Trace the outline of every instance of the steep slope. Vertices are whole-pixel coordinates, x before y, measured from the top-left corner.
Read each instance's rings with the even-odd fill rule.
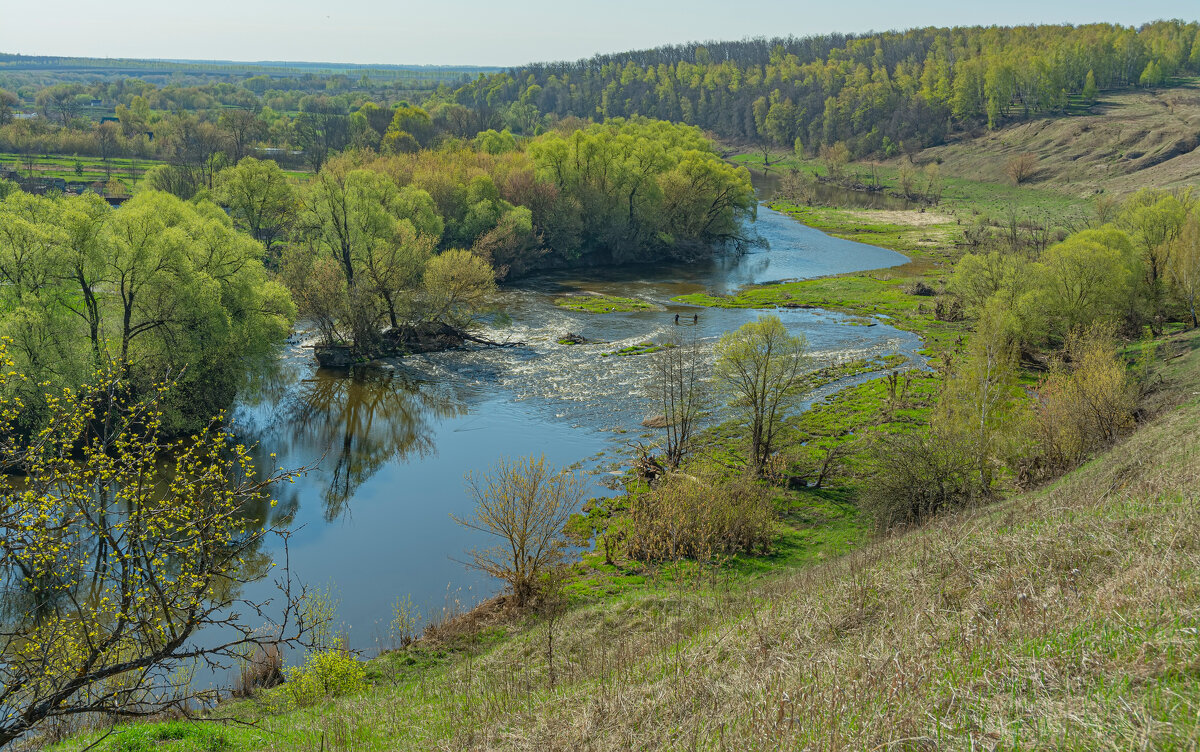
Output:
[[[917,156],[916,162],[942,161],[942,170],[949,175],[987,181],[1005,182],[1005,162],[1017,155],[1030,152],[1039,158],[1038,169],[1029,185],[1058,189],[1081,197],[1100,192],[1123,194],[1144,186],[1167,188],[1195,184],[1200,176],[1200,86],[1194,81],[1178,88],[1149,91],[1131,91],[1106,94],[1083,115],[1036,119],[989,132],[981,130],[960,137],[947,145],[926,149]]]

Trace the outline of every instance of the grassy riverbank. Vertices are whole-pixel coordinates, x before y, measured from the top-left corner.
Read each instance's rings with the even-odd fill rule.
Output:
[[[905,744],[957,748],[1191,748],[1198,737],[1200,643],[1194,638],[1200,622],[1200,516],[1195,498],[1200,462],[1194,439],[1200,420],[1200,337],[1193,333],[1164,343],[1160,388],[1150,401],[1160,413],[1124,442],[1053,484],[983,508],[945,517],[918,530],[807,561],[805,566],[760,578],[646,576],[644,586],[581,602],[554,627],[554,680],[549,675],[546,623],[534,618],[504,618],[439,643],[423,643],[369,662],[367,689],[302,708],[291,707],[286,686],[221,709],[225,724],[154,723],[121,728],[98,745],[101,750],[538,749],[761,749],[785,747],[881,748]],[[81,750],[94,738],[65,743],[59,750]]]
[[[677,301],[701,306],[769,309],[779,307],[805,307],[829,309],[883,321],[898,328],[919,333],[924,339],[930,354],[953,343],[967,328],[960,322],[945,322],[937,319],[933,293],[941,288],[954,263],[960,256],[961,227],[949,216],[931,212],[867,210],[798,206],[777,200],[772,207],[833,236],[896,250],[908,256],[910,263],[892,268],[791,282],[751,286],[728,295],[702,293],[680,296]]]

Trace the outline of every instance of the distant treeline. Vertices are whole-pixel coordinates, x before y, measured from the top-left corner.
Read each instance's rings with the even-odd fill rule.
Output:
[[[845,142],[855,157],[874,152],[888,155],[941,142],[950,130],[997,125],[1007,120],[1064,112],[1072,95],[1094,98],[1100,89],[1168,84],[1172,77],[1200,73],[1200,24],[1165,20],[1133,29],[1116,25],[932,28],[858,36],[837,35],[685,44],[597,57],[584,60],[530,65],[479,78],[455,93],[458,102],[511,127],[511,109],[529,109],[541,116],[603,118],[639,115],[694,124],[724,137],[816,150],[819,146]]]

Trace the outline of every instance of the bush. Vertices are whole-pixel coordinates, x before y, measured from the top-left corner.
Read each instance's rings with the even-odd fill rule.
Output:
[[[1038,171],[1038,159],[1036,155],[1031,153],[1022,153],[1009,159],[1005,166],[1005,173],[1014,185],[1020,185],[1032,179]]]
[[[865,487],[860,501],[862,510],[871,518],[880,531],[916,524],[938,513],[967,506],[974,500],[977,488],[975,477],[976,466],[970,453],[955,434],[936,430],[923,430],[911,433],[882,435],[873,445],[869,458],[873,471]]]
[[[629,556],[641,560],[669,560],[683,557],[705,559],[714,555],[768,550],[773,537],[774,512],[771,501],[764,488],[748,480],[709,484],[689,477],[677,475],[668,478],[657,487],[632,499],[630,503],[626,545]]]
[[[563,531],[572,514],[582,507],[587,487],[581,478],[567,469],[558,470],[546,463],[544,457],[527,457],[510,462],[502,459],[488,475],[468,475],[468,486],[476,502],[474,514],[467,518],[452,517],[460,524],[482,532],[498,540],[498,544],[487,548],[470,550],[468,566],[509,583],[518,606],[525,606],[536,593],[538,584],[545,574],[564,560],[569,543]]]
[[[1037,428],[1046,471],[1064,472],[1108,444],[1132,427],[1137,395],[1133,378],[1117,354],[1112,327],[1098,324],[1088,328],[1073,330],[1069,335],[1062,354],[1052,362],[1050,373],[1043,379],[1037,391]]]
[[[314,704],[324,698],[351,694],[362,690],[366,685],[366,667],[339,645],[336,649],[311,653],[303,667],[291,667],[286,670],[287,686],[294,701],[302,707]]]

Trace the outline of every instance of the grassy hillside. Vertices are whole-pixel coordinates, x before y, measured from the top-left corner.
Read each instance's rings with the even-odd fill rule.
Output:
[[[1004,165],[1012,156],[1029,152],[1039,157],[1038,170],[1030,184],[1082,197],[1101,192],[1120,195],[1146,186],[1165,188],[1194,184],[1200,176],[1200,83],[1191,81],[1178,88],[1144,91],[1129,91],[1104,94],[1085,114],[1032,120],[993,131],[981,131],[964,136],[947,145],[926,149],[916,156],[917,163],[939,160],[946,175],[984,181],[1005,182]]]
[[[715,575],[669,581],[574,608],[554,630],[554,682],[547,661],[547,626],[533,620],[483,628],[454,657],[429,644],[382,657],[370,663],[371,689],[303,709],[290,708],[285,687],[229,707],[222,713],[254,725],[149,724],[120,729],[97,745],[101,750],[696,749],[854,748],[859,749],[1013,748],[1110,749],[1144,748],[1194,749],[1200,740],[1200,523],[1196,492],[1200,474],[1200,334],[1179,335],[1162,348],[1157,392],[1147,401],[1153,417],[1126,441],[1050,486],[869,544],[843,556],[742,585]],[[78,751],[88,743],[81,740],[62,747]]]

